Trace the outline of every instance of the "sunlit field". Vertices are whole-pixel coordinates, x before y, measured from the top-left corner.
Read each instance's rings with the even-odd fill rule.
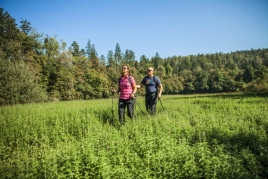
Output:
[[[117,110],[117,97],[108,99],[81,101],[61,102],[21,105],[0,107],[0,178],[132,178],[225,178],[268,178],[268,96],[233,94],[224,94],[220,95],[164,95],[158,103],[156,116],[148,116],[145,110],[143,97],[138,97],[135,110],[136,119],[132,120],[126,117],[126,122],[125,126],[119,126]]]

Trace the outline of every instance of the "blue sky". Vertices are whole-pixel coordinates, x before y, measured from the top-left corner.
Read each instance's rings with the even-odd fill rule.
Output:
[[[89,39],[94,46],[99,55],[107,56],[109,50],[115,51],[116,42],[120,45],[122,53],[127,49],[134,51],[138,61],[141,55],[151,58],[157,53],[163,58],[175,56],[183,56],[221,52],[228,53],[232,51],[268,48],[268,1],[264,0],[160,0],[84,0],[0,0],[0,6],[14,18],[15,18],[18,25],[21,18],[30,22],[32,27],[45,36],[48,35],[52,37],[56,35],[57,40],[62,40],[66,42],[68,48],[74,40],[79,44],[80,48],[85,48]]]

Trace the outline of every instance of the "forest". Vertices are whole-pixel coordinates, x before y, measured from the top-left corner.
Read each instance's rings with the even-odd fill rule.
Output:
[[[6,11],[0,7],[0,105],[8,105],[47,101],[65,101],[107,98],[111,97],[110,88],[117,85],[118,79],[120,75],[122,65],[127,64],[131,66],[131,73],[138,85],[146,73],[146,69],[150,66],[155,69],[155,75],[159,77],[164,87],[163,94],[225,93],[228,92],[268,92],[268,48],[260,49],[252,49],[244,50],[238,49],[234,52],[226,53],[219,52],[212,54],[191,54],[187,56],[174,56],[163,58],[156,52],[155,56],[151,57],[142,56],[136,57],[134,51],[129,49],[122,52],[119,43],[115,43],[115,50],[108,51],[106,56],[98,54],[97,50],[92,42],[88,38],[86,47],[81,48],[75,40],[69,48],[64,40],[58,41],[56,36],[52,37],[48,35],[44,36],[43,34],[36,31],[27,20],[21,19],[20,24],[16,24],[16,20]],[[139,90],[139,95],[143,95],[145,91]]]

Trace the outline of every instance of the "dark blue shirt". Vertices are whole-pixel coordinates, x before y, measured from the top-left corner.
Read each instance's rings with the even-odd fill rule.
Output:
[[[146,78],[145,76],[141,83],[142,84],[145,86],[145,90],[146,94],[149,94],[154,92],[157,91],[157,87],[160,83],[161,85],[161,83],[160,79],[156,76],[150,77],[147,76]]]

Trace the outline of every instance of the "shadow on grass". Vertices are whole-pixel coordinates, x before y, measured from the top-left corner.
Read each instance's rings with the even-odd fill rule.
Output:
[[[259,135],[257,135],[253,133],[246,133],[242,131],[230,136],[225,135],[222,133],[216,130],[211,130],[213,131],[207,131],[205,134],[205,139],[208,143],[218,145],[224,145],[224,147],[226,151],[234,156],[238,157],[242,162],[243,166],[250,172],[254,172],[258,173],[259,177],[262,178],[267,178],[268,176],[268,141],[263,138]],[[197,141],[199,136],[195,136],[195,137]],[[267,131],[267,126],[268,125],[264,126]]]
[[[251,119],[251,123],[250,126],[245,126],[244,130],[238,130],[230,126],[227,130],[220,127],[222,126],[215,127],[211,127],[205,128],[201,131],[193,133],[191,135],[183,133],[181,134],[188,138],[189,144],[194,145],[200,142],[205,142],[210,145],[212,150],[214,149],[214,146],[223,146],[225,152],[239,159],[241,163],[249,172],[253,174],[254,172],[258,173],[258,178],[268,178],[268,139],[267,141],[268,133],[268,123],[267,118],[263,116],[263,118],[258,117],[258,118]],[[194,127],[196,126],[197,120],[192,119],[188,122]]]
[[[179,95],[178,97],[174,97],[172,98],[173,100],[177,99],[181,99],[198,98],[228,98],[232,98],[236,99],[239,98],[256,97],[260,97],[267,98],[268,96],[268,92],[252,93],[248,92],[242,93],[239,92],[235,93],[218,93],[212,94],[214,93],[204,94],[187,94]]]
[[[119,124],[118,114],[117,110],[107,109],[105,110],[94,111],[94,113],[97,119],[104,125],[108,125],[113,126],[118,129],[120,128],[120,122]],[[144,117],[148,117],[150,115],[142,109],[137,109],[136,106],[134,112],[135,118],[133,120]],[[126,123],[129,120],[131,120],[127,115],[127,111],[125,111],[125,113]]]
[[[94,113],[95,115],[98,119],[103,125],[109,125],[115,127],[117,129],[119,129],[121,125],[120,125],[118,117],[117,110],[116,112],[111,109],[106,109],[108,110],[104,110],[96,111]],[[139,117],[145,116],[141,111],[137,111],[137,113],[135,110],[135,114],[136,118]],[[127,115],[128,114],[125,114],[125,118],[127,118],[126,121],[126,123],[128,119],[131,120]]]
[[[117,126],[119,125],[117,117],[117,113],[111,109],[108,109],[106,110],[95,111],[94,113],[95,115],[103,125],[108,125]]]

